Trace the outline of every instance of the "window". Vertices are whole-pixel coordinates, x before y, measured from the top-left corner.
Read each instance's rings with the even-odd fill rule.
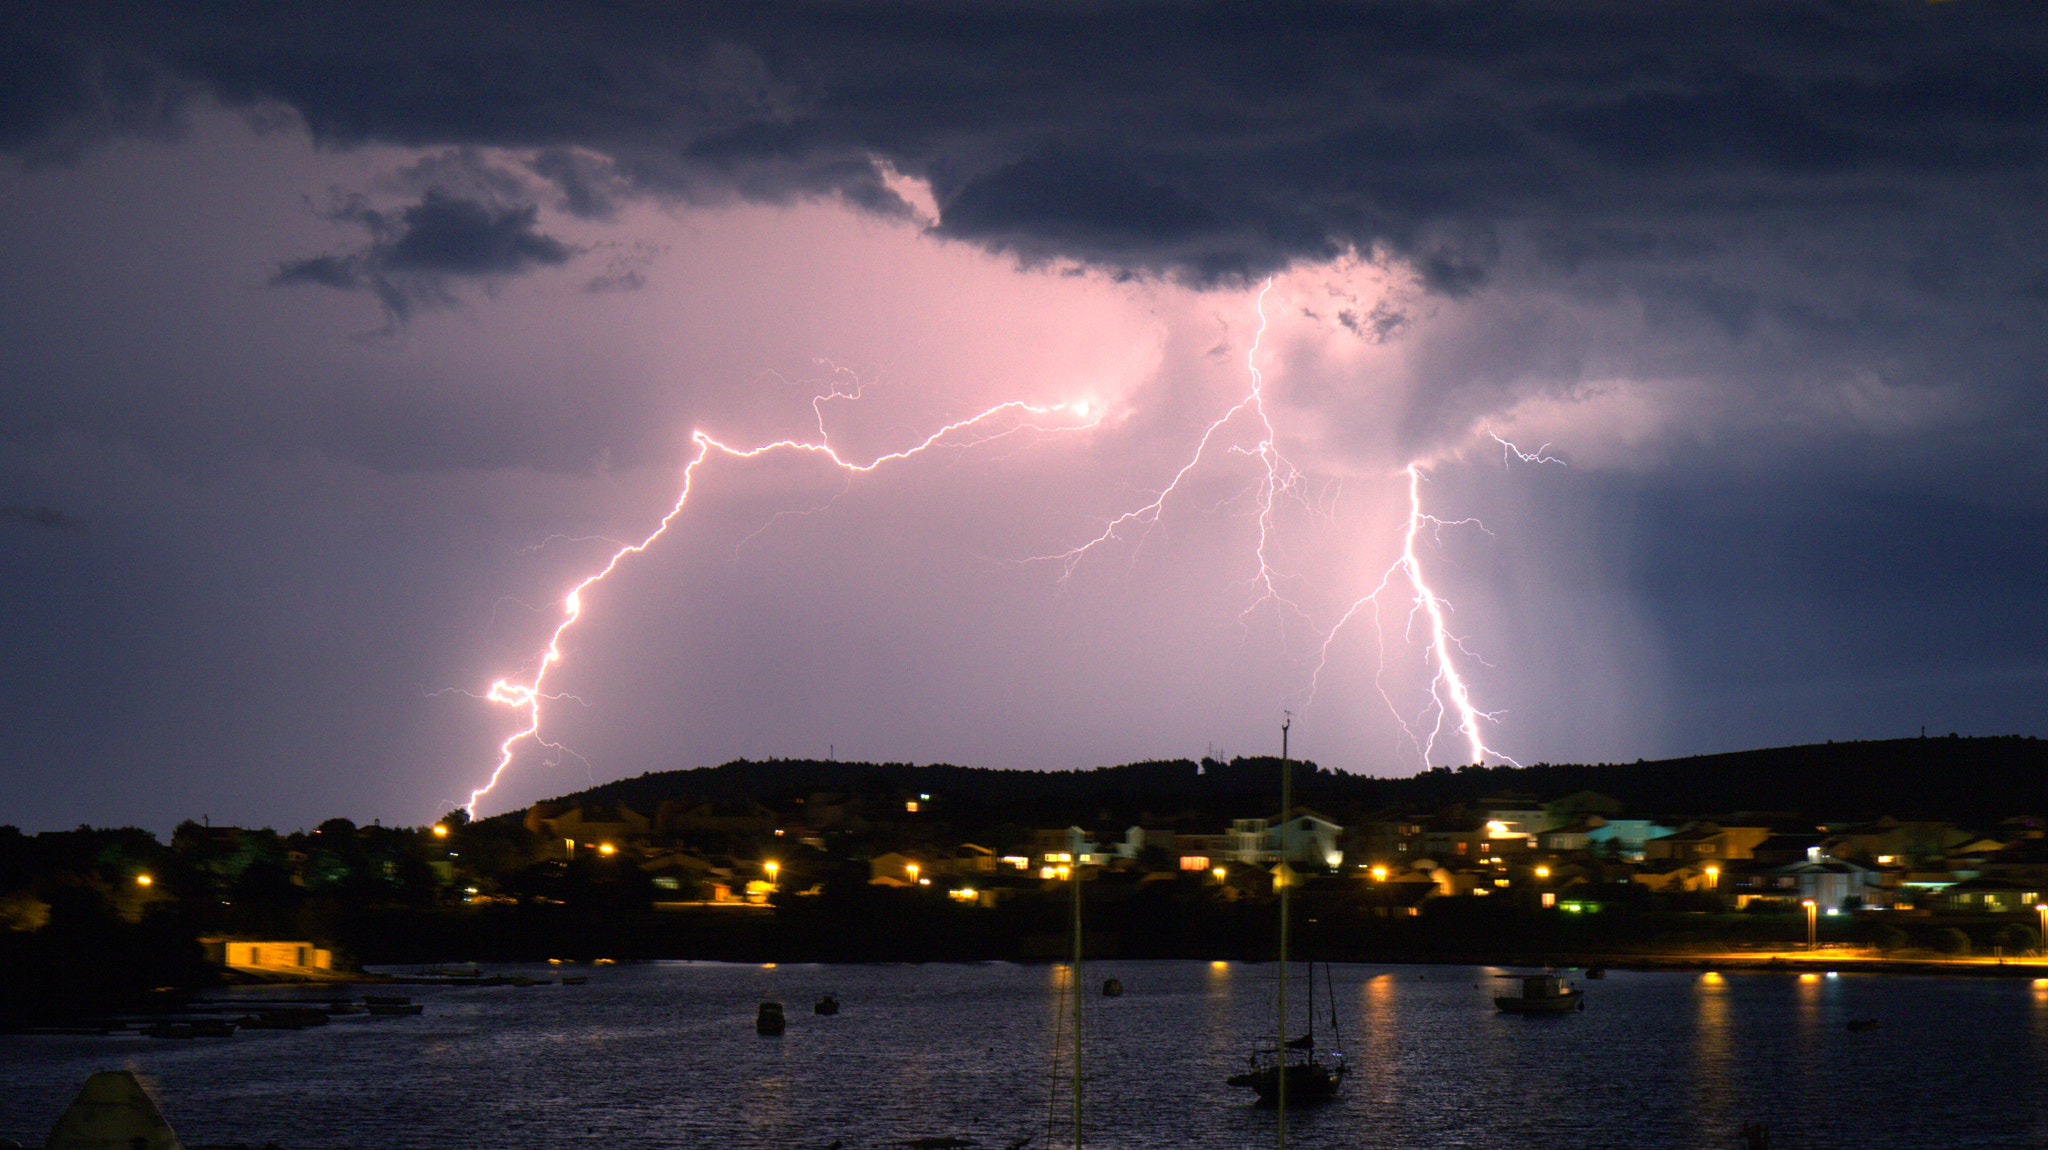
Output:
[[[1209,858],[1205,856],[1182,856],[1179,861],[1179,868],[1184,871],[1192,871],[1197,872],[1209,870],[1211,864]]]

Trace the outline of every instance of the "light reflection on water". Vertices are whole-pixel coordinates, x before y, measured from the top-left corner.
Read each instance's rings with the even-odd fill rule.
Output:
[[[555,1147],[714,1148],[870,1148],[950,1134],[998,1148],[1029,1135],[1035,1150],[1071,1144],[1069,977],[1064,965],[755,966],[680,963],[592,968],[588,986],[413,988],[428,1011],[418,1018],[341,1017],[325,1028],[183,1043],[127,1038],[0,1037],[0,1135],[35,1146],[89,1071],[126,1066],[144,1075],[186,1143],[276,1142],[288,1150],[537,1150]],[[1319,1036],[1335,1011],[1353,1073],[1337,1103],[1289,1117],[1289,1144],[1306,1148],[1726,1148],[1745,1120],[1768,1123],[1774,1148],[2039,1147],[2048,1142],[2048,1113],[2034,1100],[2048,1073],[2048,985],[2015,980],[1616,972],[1586,985],[1589,1009],[1550,1019],[1496,1013],[1497,968],[1339,965],[1314,996]],[[1253,1148],[1273,1145],[1273,1117],[1223,1082],[1274,1029],[1274,965],[1099,962],[1081,976],[1084,1144],[1093,1147]],[[784,1002],[790,1027],[779,1040],[754,1034],[754,1007],[767,998]],[[844,1004],[839,1016],[812,1015],[811,1002],[830,991]],[[1849,1018],[1878,1018],[1877,1030],[1849,1032]],[[1106,977],[1122,981],[1122,997],[1100,995]],[[1294,982],[1289,999],[1301,1012],[1306,983]]]

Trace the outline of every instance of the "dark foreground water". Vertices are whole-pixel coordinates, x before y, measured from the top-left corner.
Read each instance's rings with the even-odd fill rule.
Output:
[[[1071,1144],[1066,973],[1062,966],[976,965],[835,966],[679,964],[503,969],[546,977],[585,972],[587,986],[406,987],[427,1010],[415,1018],[340,1017],[327,1027],[178,1042],[140,1038],[0,1037],[0,1135],[35,1147],[91,1070],[129,1068],[143,1077],[185,1143],[275,1142],[289,1150],[545,1150],[552,1147],[865,1149],[952,1135],[998,1149],[1030,1134],[1034,1150]],[[1288,1116],[1289,1145],[1307,1148],[1728,1148],[1744,1121],[1767,1123],[1772,1150],[2048,1147],[2048,980],[1613,972],[1588,987],[1588,1009],[1553,1019],[1497,1014],[1493,967],[1336,966],[1334,1005],[1353,1072],[1339,1102]],[[1090,1147],[1228,1149],[1274,1146],[1275,1116],[1224,1084],[1252,1044],[1273,1033],[1274,965],[1103,962],[1083,969],[1084,1144]],[[763,998],[785,1002],[790,1026],[780,1039],[755,1034],[754,1009]],[[825,991],[838,995],[842,1013],[816,1017],[810,1004]],[[1318,1027],[1328,1023],[1331,1001],[1317,988]],[[1289,993],[1298,1010],[1306,991],[1297,968]],[[1098,993],[1109,976],[1126,988],[1118,999]],[[1870,1017],[1880,1025],[1852,1033],[1845,1023]]]

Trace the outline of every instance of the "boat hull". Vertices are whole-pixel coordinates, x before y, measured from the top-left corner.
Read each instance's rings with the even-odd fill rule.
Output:
[[[1312,1105],[1330,1101],[1337,1095],[1344,1072],[1319,1064],[1295,1063],[1285,1067],[1286,1099],[1289,1106]],[[1282,1076],[1280,1068],[1267,1066],[1228,1079],[1229,1085],[1248,1086],[1255,1091],[1259,1105],[1271,1106],[1279,1103]]]
[[[1571,990],[1556,995],[1539,997],[1511,996],[1496,996],[1495,1001],[1499,1010],[1512,1013],[1535,1014],[1550,1014],[1566,1012],[1583,1008],[1583,991]]]

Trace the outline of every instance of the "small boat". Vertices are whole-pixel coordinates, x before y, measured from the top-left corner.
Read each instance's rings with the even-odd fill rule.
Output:
[[[1583,991],[1570,985],[1564,977],[1553,974],[1500,975],[1500,977],[1520,980],[1522,987],[1519,995],[1496,995],[1494,1000],[1499,1010],[1512,1013],[1541,1014],[1561,1013],[1576,1009],[1583,1009]]]
[[[257,1014],[244,1016],[236,1020],[236,1024],[240,1029],[249,1030],[259,1029],[292,1030],[304,1029],[309,1023],[295,1012],[273,1011],[262,1011]]]
[[[839,1010],[839,1005],[835,997],[828,993],[821,997],[814,1005],[814,1013],[818,1015],[836,1015]]]
[[[587,983],[588,979],[588,975],[574,975],[570,976],[565,976],[560,979],[561,984],[566,986],[571,985],[583,985]]]
[[[365,994],[363,998],[364,1003],[369,1006],[388,1005],[407,1005],[411,1003],[411,996],[395,995],[371,995]]]
[[[1605,975],[1605,970],[1604,966],[1595,965],[1584,968],[1584,977],[1588,979],[1604,979]]]
[[[1877,1018],[1866,1018],[1864,1019],[1849,1019],[1846,1024],[1848,1031],[1859,1032],[1875,1029],[1879,1024]]]
[[[784,1033],[786,1023],[781,1002],[761,1002],[757,1013],[756,1028],[759,1034],[769,1036],[778,1036]]]
[[[372,1016],[415,1016],[423,1013],[424,1005],[412,1003],[366,1003],[366,1009]]]
[[[153,1038],[181,1040],[208,1037],[230,1037],[237,1028],[234,1022],[209,1020],[163,1022],[141,1028],[139,1033]]]
[[[1105,980],[1102,986],[1102,994],[1106,997],[1114,997],[1121,996],[1123,992],[1123,987],[1119,979],[1110,978]]]

